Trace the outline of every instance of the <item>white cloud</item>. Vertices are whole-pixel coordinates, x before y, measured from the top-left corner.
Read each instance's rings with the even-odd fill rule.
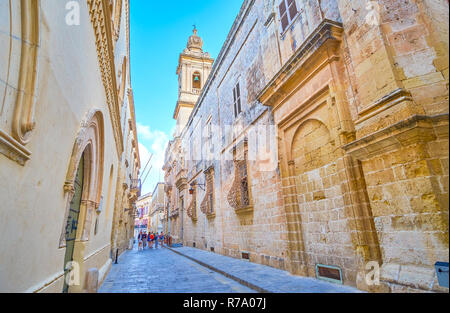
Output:
[[[139,152],[141,164],[141,171],[145,168],[142,168],[146,165],[150,157],[150,153],[146,147],[141,143],[138,144],[139,148]]]
[[[139,136],[145,139],[151,139],[152,135],[149,126],[143,125],[139,123],[136,124],[137,128],[137,132]]]
[[[152,167],[152,168],[144,184],[142,194],[152,192],[157,182],[163,180],[164,175],[162,171],[162,168],[164,164],[165,152],[169,139],[169,135],[162,131],[158,130],[152,130],[149,126],[137,123],[137,130],[140,138],[139,145],[139,151],[141,159],[141,174],[151,154],[153,154],[152,159],[143,174],[142,179],[147,175],[147,171]]]

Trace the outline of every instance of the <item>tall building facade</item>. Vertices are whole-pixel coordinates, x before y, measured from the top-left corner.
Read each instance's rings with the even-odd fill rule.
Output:
[[[164,168],[168,224],[174,238],[183,244],[283,269],[297,275],[329,278],[364,290],[390,292],[449,291],[438,284],[434,266],[437,261],[448,261],[449,238],[448,233],[448,84],[449,80],[448,1],[383,0],[375,1],[324,0],[320,1],[283,0],[245,0],[186,123],[182,123],[167,149]],[[379,269],[379,282],[367,279],[368,269]]]
[[[165,199],[164,188],[164,183],[160,182],[161,183],[157,183],[152,194],[152,198],[149,215],[149,231],[157,233],[164,231],[164,210],[165,206],[164,203]]]
[[[148,193],[138,198],[138,201],[136,202],[137,212],[136,210],[135,225],[134,235],[136,239],[138,235],[141,231],[144,232],[150,232],[150,218],[152,199],[152,194]]]
[[[140,192],[137,179],[140,165],[134,113],[133,95],[130,82],[129,19],[129,0],[29,1],[0,1],[0,213],[0,234],[2,241],[0,248],[0,292],[75,292],[90,291],[103,281],[111,266],[111,254],[131,238],[134,225],[134,200]]]
[[[164,168],[165,172],[165,183],[164,187],[165,193],[165,204],[163,221],[165,221],[164,229],[166,233],[171,233],[175,242],[183,242],[183,219],[184,215],[179,213],[184,211],[184,197],[186,186],[185,160],[180,143],[182,133],[191,115],[193,109],[211,71],[214,60],[210,57],[209,53],[203,51],[203,40],[197,34],[197,29],[194,28],[193,33],[188,39],[187,46],[180,55],[176,73],[178,76],[179,85],[178,92],[178,99],[173,117],[177,122],[173,140],[170,141],[167,148]]]

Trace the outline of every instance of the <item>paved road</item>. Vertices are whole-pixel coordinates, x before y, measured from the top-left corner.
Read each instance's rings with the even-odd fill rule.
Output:
[[[308,277],[295,276],[286,271],[275,268],[238,259],[203,250],[190,247],[182,247],[180,248],[175,248],[174,251],[201,262],[224,273],[237,278],[242,281],[258,287],[268,292],[277,293],[358,293],[362,291],[352,287],[333,283]]]
[[[133,250],[126,252],[120,257],[117,265],[113,264],[112,268],[99,291],[101,293],[253,293],[254,291],[238,283],[185,258],[166,249],[149,249],[137,251],[136,246]]]

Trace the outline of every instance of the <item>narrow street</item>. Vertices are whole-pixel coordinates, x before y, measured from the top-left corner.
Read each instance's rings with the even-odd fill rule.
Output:
[[[171,306],[191,312],[198,307],[191,294],[212,294],[210,302],[232,293],[228,299],[278,297],[281,303],[290,304],[279,294],[416,293],[449,294],[449,159],[450,0],[246,0],[174,1],[92,0],[0,0],[0,239],[0,293],[90,294],[105,293],[152,296],[169,311]],[[310,298],[315,309],[327,304],[347,307],[351,302],[343,298],[323,302]],[[167,247],[138,250],[138,242],[167,242]],[[289,295],[297,311],[307,307],[296,295]],[[170,294],[177,294],[189,304],[174,301]]]
[[[358,293],[362,291],[352,287],[333,283],[313,278],[297,276],[276,268],[226,256],[191,247],[147,249],[138,251],[136,244],[132,250],[127,251],[119,258],[118,264],[114,264],[104,283],[99,290],[100,293],[252,293],[257,292],[280,293]]]
[[[123,254],[119,259],[118,264],[113,264],[111,271],[98,292],[102,293],[251,293],[255,291],[183,257],[165,248],[138,250],[136,245],[134,249]]]

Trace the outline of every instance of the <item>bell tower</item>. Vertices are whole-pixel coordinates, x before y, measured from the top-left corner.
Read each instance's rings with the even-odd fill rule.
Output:
[[[176,137],[182,132],[199,97],[202,89],[211,71],[214,60],[210,57],[209,53],[203,51],[203,41],[197,34],[197,30],[194,25],[193,33],[189,38],[186,47],[179,57],[179,63],[177,69],[178,80],[179,84],[178,93],[178,99],[173,118],[177,120],[177,129],[175,135]]]

